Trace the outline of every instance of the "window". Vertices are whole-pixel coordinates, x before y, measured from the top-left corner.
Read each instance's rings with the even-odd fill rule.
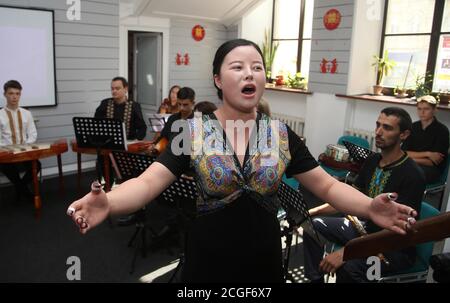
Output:
[[[279,45],[272,67],[272,73],[273,77],[280,74],[286,75],[289,74],[293,75],[300,71],[303,76],[307,76],[309,72],[313,16],[314,0],[274,0],[273,21],[272,43],[278,43]]]
[[[414,88],[416,79],[426,74],[431,76],[431,86],[434,92],[450,90],[450,0],[386,0],[383,30],[382,44],[380,54],[387,50],[390,58],[395,61],[396,65],[391,74],[384,79],[383,85],[387,87],[398,87]]]

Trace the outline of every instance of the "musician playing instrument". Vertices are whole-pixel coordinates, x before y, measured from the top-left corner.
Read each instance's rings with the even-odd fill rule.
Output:
[[[121,120],[125,124],[126,136],[126,140],[140,140],[144,139],[146,133],[147,127],[143,117],[141,107],[139,103],[129,100],[127,95],[129,86],[127,80],[122,77],[114,77],[111,82],[111,92],[112,98],[103,99],[95,112],[95,118],[112,118]],[[97,158],[97,170],[101,172],[102,163],[104,163],[103,156]],[[114,175],[112,170],[109,178],[111,185],[114,181]]]
[[[9,80],[4,85],[4,95],[6,99],[6,106],[0,110],[0,146],[24,144],[34,143],[37,138],[37,130],[31,112],[19,106],[22,89],[21,84],[15,80]],[[6,163],[0,164],[0,170],[14,185],[16,190],[17,198],[23,197],[29,200],[33,195],[27,186],[32,180],[32,165],[30,161],[18,163]],[[22,178],[20,175],[21,172],[25,172]],[[38,171],[40,168],[40,162],[38,162]]]
[[[391,197],[398,201],[419,210],[423,193],[425,188],[425,179],[419,167],[400,147],[402,141],[406,139],[410,133],[412,123],[409,114],[402,109],[393,107],[383,109],[376,123],[376,146],[382,151],[368,158],[361,169],[354,185],[358,189],[369,196],[374,197],[382,193],[396,192]],[[323,282],[324,273],[336,273],[338,282],[367,282],[366,274],[369,267],[365,259],[353,260],[343,263],[343,248],[331,253],[324,258],[324,249],[311,237],[305,233],[304,238],[305,262],[305,276],[313,282]],[[346,217],[321,217],[313,219],[313,224],[317,231],[330,241],[342,246],[351,239],[381,230],[372,221],[360,222],[356,217],[348,216]],[[413,265],[416,257],[415,246],[399,251],[379,254],[381,261],[381,275],[392,272],[402,270]],[[327,203],[309,210],[312,216],[332,214],[338,212]]]
[[[178,91],[177,95],[179,107],[180,111],[170,116],[164,127],[161,132],[154,141],[150,148],[150,153],[155,154],[159,154],[165,150],[166,146],[170,140],[180,133],[183,130],[172,130],[172,126],[177,127],[173,124],[177,121],[191,119],[193,118],[193,111],[195,103],[195,92],[192,88],[188,87],[183,87]]]

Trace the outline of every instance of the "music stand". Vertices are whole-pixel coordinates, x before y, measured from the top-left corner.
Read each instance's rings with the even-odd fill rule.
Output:
[[[148,114],[148,120],[153,132],[157,133],[161,132],[165,125],[165,124],[167,121],[170,114]]]
[[[139,176],[143,172],[154,162],[154,158],[150,157],[150,156],[121,151],[112,151],[111,160],[116,171],[117,176],[122,182]],[[139,249],[141,249],[142,257],[146,258],[146,250],[147,246],[146,237],[147,237],[145,224],[146,220],[145,206],[136,212],[136,229],[128,243],[128,247],[131,247],[140,233],[141,239],[140,245],[136,245],[131,264],[130,274],[134,272],[135,263]],[[153,237],[158,236],[150,227],[149,229]]]
[[[354,160],[354,161],[362,164],[365,160],[376,153],[368,149],[355,144],[348,141],[343,141],[343,143],[348,150],[349,152],[350,158]]]
[[[73,122],[74,130],[78,147],[85,148],[95,148],[97,153],[97,158],[101,160],[101,149],[118,150],[126,150],[126,132],[124,123],[118,119],[102,118],[80,117],[73,117]],[[98,182],[101,182],[101,171],[100,168],[97,172]],[[105,180],[110,177],[105,175]]]
[[[196,203],[198,196],[198,192],[195,180],[182,176],[177,180],[170,185],[166,190],[162,192],[161,197],[166,201],[170,203],[176,204],[179,214],[177,214],[181,216],[182,211],[178,202],[182,199],[182,203],[190,205]],[[168,282],[171,283],[175,278],[177,274],[182,267],[184,263],[185,259],[183,248],[185,245],[185,239],[182,232],[180,234],[180,245],[182,252],[180,253],[179,262],[172,275]]]
[[[277,194],[282,208],[286,211],[286,219],[288,223],[288,226],[283,228],[282,235],[286,237],[286,250],[283,259],[283,268],[285,280],[293,281],[293,277],[288,271],[292,239],[295,227],[299,227],[305,222],[307,226],[303,226],[304,232],[307,232],[313,235],[316,239],[318,243],[322,245],[322,242],[319,237],[313,226],[311,217],[309,213],[308,208],[304,200],[303,196],[299,191],[294,189],[282,181],[279,186]]]

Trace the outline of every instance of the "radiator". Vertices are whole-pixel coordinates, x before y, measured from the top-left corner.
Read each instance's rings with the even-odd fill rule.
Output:
[[[275,120],[278,120],[288,125],[298,136],[303,137],[304,129],[305,122],[303,118],[286,115],[277,113],[272,113],[271,118]]]
[[[359,129],[355,129],[351,128],[352,129],[346,129],[345,131],[345,135],[347,135],[359,137],[366,139],[369,143],[370,149],[374,151],[376,151],[375,138],[375,133],[372,131],[363,130]]]

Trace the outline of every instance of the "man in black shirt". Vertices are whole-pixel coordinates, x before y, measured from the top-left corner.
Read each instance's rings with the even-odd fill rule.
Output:
[[[145,137],[147,127],[142,114],[140,104],[129,100],[127,96],[128,90],[128,84],[126,79],[122,77],[116,77],[112,79],[111,86],[111,90],[112,98],[104,99],[96,110],[95,114],[95,118],[112,118],[121,120],[125,124],[126,134],[126,140],[134,140],[136,139],[141,140]],[[100,156],[97,162],[97,170],[101,170],[104,157]],[[114,175],[113,170],[111,170],[110,177],[110,183],[114,183]]]
[[[140,104],[127,99],[128,84],[125,78],[121,77],[115,77],[111,83],[111,88],[112,98],[109,98],[102,100],[100,106],[96,109],[95,116],[97,118],[113,118],[118,119],[125,123],[127,140],[134,140],[136,139],[141,140],[145,137],[147,128],[145,121],[144,121],[141,109]]]
[[[195,92],[192,88],[188,87],[183,87],[178,91],[177,95],[180,111],[170,116],[164,127],[159,135],[154,142],[153,146],[150,147],[152,153],[158,154],[162,152],[161,148],[158,149],[157,145],[160,141],[164,140],[166,144],[173,138],[181,132],[181,129],[177,129],[176,125],[174,125],[175,121],[185,120],[193,118],[193,110],[195,103]]]
[[[410,206],[419,211],[425,186],[425,179],[417,164],[400,148],[401,143],[409,136],[412,122],[408,113],[402,109],[393,107],[382,109],[376,124],[376,146],[381,149],[381,154],[376,154],[368,158],[361,169],[355,182],[354,186],[372,198],[381,193],[395,192],[398,196],[397,201]],[[369,267],[364,259],[360,259],[343,262],[343,249],[338,250],[323,258],[324,249],[311,237],[305,232],[304,237],[305,259],[305,276],[313,282],[323,282],[323,273],[337,273],[337,282],[367,282],[367,271]],[[321,217],[313,219],[313,224],[317,231],[327,239],[339,245],[345,245],[348,241],[361,235],[355,226],[347,218],[337,217]],[[416,253],[415,246],[400,251],[385,253],[384,255],[389,262],[389,267],[381,261],[381,275],[405,269],[413,265],[415,261]],[[330,204],[325,204],[310,210],[311,216],[331,214],[337,212]],[[373,222],[368,221],[363,224],[368,234],[381,230]]]
[[[413,159],[420,167],[424,172],[427,183],[432,183],[437,181],[445,169],[449,146],[449,131],[447,127],[436,119],[435,115],[437,102],[433,96],[423,96],[418,99],[417,110],[420,120],[413,123],[411,135],[405,141],[401,148],[406,151],[409,157]]]

